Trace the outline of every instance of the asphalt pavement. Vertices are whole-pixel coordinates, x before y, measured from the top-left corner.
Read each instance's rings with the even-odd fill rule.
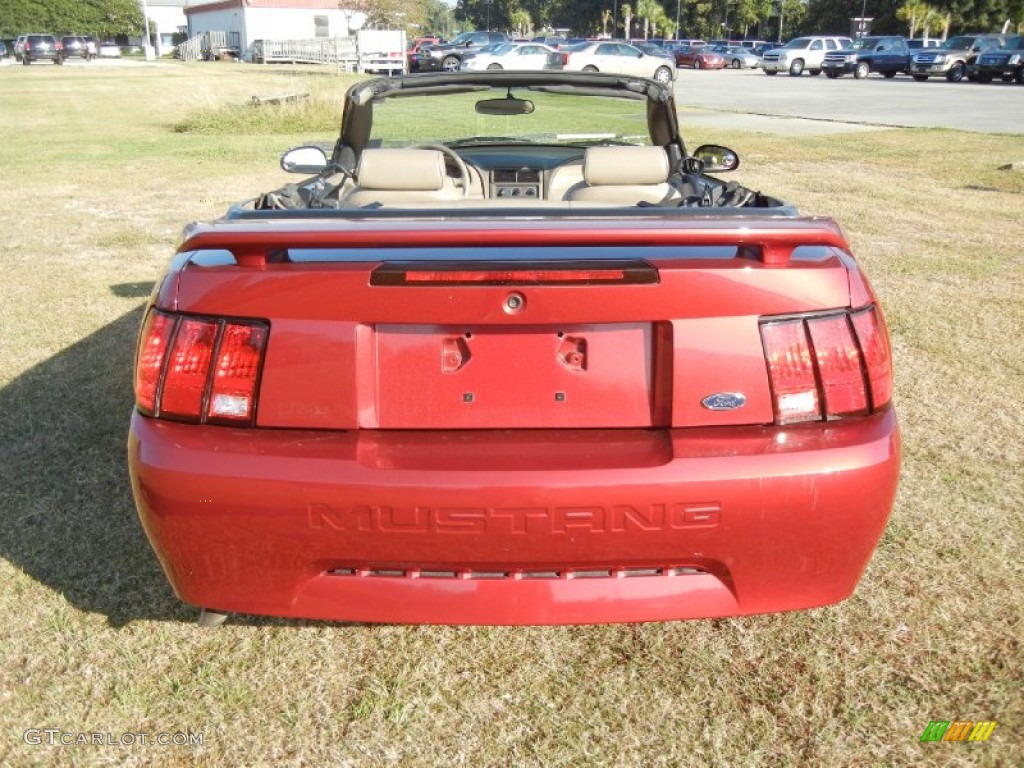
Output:
[[[859,81],[850,75],[831,80],[823,75],[791,77],[784,73],[770,78],[758,70],[700,70],[680,69],[674,89],[683,125],[703,124],[782,134],[815,134],[872,130],[890,127],[938,127],[985,133],[1024,134],[1024,85],[997,82],[986,84],[970,82],[950,83],[941,78],[918,83],[904,74],[889,80],[875,74]]]

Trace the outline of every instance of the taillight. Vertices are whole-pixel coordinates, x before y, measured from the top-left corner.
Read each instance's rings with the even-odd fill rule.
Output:
[[[884,326],[875,307],[869,307],[858,311],[778,319],[765,318],[760,325],[772,393],[776,424],[784,424],[861,415],[879,410],[890,402],[892,390],[891,359]]]
[[[872,408],[876,410],[882,408],[891,401],[893,386],[893,377],[891,363],[891,354],[887,331],[881,316],[873,306],[861,311],[853,313],[851,317],[866,364],[872,400]]]
[[[165,371],[159,410],[161,414],[197,419],[201,413],[203,400],[211,367],[211,361],[218,328],[216,323],[184,317],[179,323],[169,355],[169,359]]]
[[[161,377],[169,339],[174,326],[174,318],[162,313],[155,311],[149,314],[142,328],[135,372],[135,391],[137,408],[148,414],[155,412],[155,404],[158,386]]]
[[[844,315],[808,320],[808,325],[824,396],[826,418],[863,414],[868,411],[868,395],[865,385],[865,376],[862,355],[854,339],[848,316]]]
[[[266,328],[262,326],[235,324],[225,324],[218,353],[206,415],[209,420],[250,421],[253,415],[256,392],[256,385],[266,339]]]
[[[203,423],[253,424],[258,381],[268,332],[265,322],[231,321],[219,318],[179,316],[155,310],[147,317],[142,330],[135,377],[136,404],[140,411],[149,415]]]
[[[801,319],[762,324],[761,330],[768,366],[777,423],[783,424],[820,419],[821,413],[813,359],[804,323]]]
[[[570,55],[569,53],[563,53],[562,55],[561,53],[562,59],[562,65],[566,67],[569,63]]]

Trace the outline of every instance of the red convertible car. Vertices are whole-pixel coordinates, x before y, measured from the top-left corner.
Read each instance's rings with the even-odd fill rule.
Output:
[[[829,219],[802,216],[784,202],[717,177],[739,166],[737,154],[717,144],[688,149],[680,135],[671,85],[619,75],[506,71],[423,75],[362,81],[348,90],[338,140],[285,152],[281,166],[303,178],[233,208],[222,219],[190,226],[152,296],[140,331],[128,449],[132,486],[142,525],[177,596],[201,609],[200,624],[216,624],[232,613],[374,622],[521,624],[625,622],[726,616],[810,608],[850,596],[886,525],[897,486],[899,451],[889,346],[882,312],[839,227]]]
[[[674,56],[677,68],[710,69],[725,69],[729,64],[724,56],[708,47],[698,47],[680,46],[675,49]]]

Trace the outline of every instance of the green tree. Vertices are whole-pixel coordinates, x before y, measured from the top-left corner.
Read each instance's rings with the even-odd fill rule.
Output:
[[[12,37],[29,32],[49,32],[55,34],[89,34],[99,37],[113,37],[117,35],[141,34],[143,23],[142,13],[138,0],[0,0],[0,36]]]

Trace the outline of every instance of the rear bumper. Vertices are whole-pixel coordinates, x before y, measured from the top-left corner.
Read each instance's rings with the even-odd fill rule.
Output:
[[[133,415],[128,460],[141,522],[175,591],[183,601],[218,611],[338,620],[454,624],[560,624],[685,619],[802,609],[838,602],[851,594],[884,528],[896,493],[900,439],[892,410],[870,418],[790,428],[737,427],[696,430],[620,430],[332,433],[280,430],[241,430],[173,424]]]

